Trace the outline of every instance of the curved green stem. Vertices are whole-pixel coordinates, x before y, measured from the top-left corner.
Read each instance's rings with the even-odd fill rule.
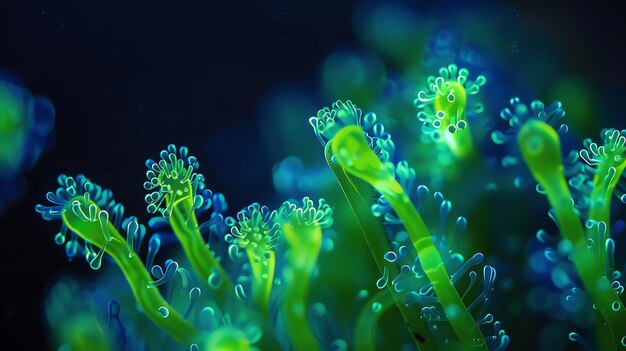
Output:
[[[285,328],[290,342],[294,349],[300,351],[319,350],[320,346],[307,319],[307,297],[309,289],[309,281],[317,260],[321,245],[321,228],[317,225],[309,226],[297,225],[292,222],[283,224],[282,229],[284,234],[290,245],[288,256],[288,265],[284,269],[286,294],[284,303],[282,308],[285,319]]]
[[[593,190],[590,196],[590,202],[589,219],[598,222],[603,222],[610,227],[610,211],[613,192],[626,166],[626,163],[619,164],[616,168],[609,159],[608,161],[599,165],[593,180]],[[598,261],[603,269],[609,274],[608,269],[608,261],[606,252],[604,249],[604,245],[600,245],[599,250],[597,250]],[[592,231],[596,228],[588,228],[588,237],[593,238]]]
[[[461,348],[466,349],[470,348],[488,350],[482,333],[450,280],[450,276],[446,270],[442,259],[423,220],[409,198],[394,177],[383,164],[369,146],[360,128],[356,126],[347,126],[340,130],[332,140],[333,151],[340,165],[348,172],[364,180],[370,184],[387,199],[403,223],[412,241],[422,267],[432,286],[445,314],[449,321],[459,340]]]
[[[604,270],[598,263],[597,258],[586,244],[584,231],[580,219],[574,209],[570,192],[565,177],[561,160],[561,152],[560,143],[557,133],[546,123],[536,120],[531,120],[523,126],[518,137],[518,143],[526,162],[535,178],[546,191],[549,202],[555,212],[562,237],[572,244],[571,257],[585,288],[590,295],[596,309],[602,316],[604,320],[595,323],[606,322],[612,333],[612,338],[615,345],[620,345],[622,338],[626,336],[626,311],[619,297],[604,274]]]
[[[448,146],[453,154],[459,159],[470,159],[474,157],[476,152],[474,146],[469,126],[463,130],[452,133],[445,131],[443,133]]]
[[[395,304],[395,300],[389,289],[383,289],[371,297],[366,303],[359,314],[356,324],[353,343],[355,350],[364,351],[376,351],[376,330],[379,317],[383,315],[389,308]]]
[[[593,190],[590,196],[590,202],[589,219],[598,222],[603,222],[610,227],[610,211],[613,192],[624,170],[625,164],[618,165],[618,167],[614,167],[610,160],[599,165],[593,180]],[[608,324],[602,323],[595,323],[596,341],[598,349],[610,351],[617,350],[617,346],[613,342],[613,338],[611,329]],[[596,251],[597,261],[602,269],[608,274],[612,274],[609,270],[607,255],[604,245],[600,245]],[[587,230],[587,238],[594,238],[592,231],[598,228],[592,227]],[[596,320],[604,320],[602,314],[596,311]]]
[[[194,340],[197,332],[191,323],[183,319],[181,315],[169,305],[153,282],[144,265],[138,255],[130,254],[125,240],[108,220],[104,224],[101,217],[94,214],[103,213],[91,199],[87,204],[82,197],[74,201],[73,204],[80,203],[80,209],[90,209],[82,212],[90,214],[88,218],[78,216],[72,208],[64,208],[63,213],[63,220],[67,227],[85,240],[101,249],[101,255],[105,252],[111,256],[119,266],[127,280],[137,301],[147,316],[162,329],[168,332],[171,337],[182,344],[191,344]]]
[[[339,165],[333,161],[332,141],[326,145],[325,152],[326,160],[336,177],[353,212],[381,275],[386,269],[392,277],[400,274],[400,268],[398,264],[392,263],[384,259],[385,253],[393,250],[389,237],[381,221],[372,214],[371,207],[376,202],[374,189],[367,182],[349,174]],[[437,350],[437,345],[425,321],[420,318],[419,309],[415,307],[410,307],[405,304],[402,296],[388,282],[386,287],[391,293],[403,317],[412,338],[421,351],[430,351]]]
[[[172,212],[169,218],[170,224],[183,249],[193,268],[200,277],[211,289],[215,291],[217,302],[221,304],[234,299],[234,286],[227,274],[213,255],[198,229],[198,223],[192,209],[193,205],[193,200],[191,196],[187,196],[175,201],[172,207]],[[191,193],[191,183],[189,186],[189,193]]]

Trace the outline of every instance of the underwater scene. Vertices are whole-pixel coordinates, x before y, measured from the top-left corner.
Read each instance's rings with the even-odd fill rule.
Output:
[[[290,1],[27,0],[0,2],[0,198],[1,350],[120,351],[334,350],[504,351],[626,350],[626,152],[624,19],[616,8],[554,3],[475,1]]]

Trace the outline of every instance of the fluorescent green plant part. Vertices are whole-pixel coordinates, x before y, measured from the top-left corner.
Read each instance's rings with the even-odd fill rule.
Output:
[[[575,211],[570,191],[565,178],[563,165],[561,161],[561,150],[559,138],[555,130],[544,122],[536,120],[530,120],[522,128],[518,136],[518,143],[524,158],[534,177],[545,190],[550,204],[554,210],[561,234],[571,248],[571,256],[577,271],[584,286],[590,295],[596,309],[604,319],[595,323],[606,323],[610,330],[611,337],[615,345],[623,345],[626,335],[626,311],[621,300],[609,281],[604,274],[604,267],[598,263],[598,258],[588,246],[585,241],[585,233],[579,217]],[[601,202],[603,206],[607,203]]]
[[[336,177],[353,212],[381,275],[385,270],[392,276],[399,276],[400,268],[398,264],[390,262],[384,259],[385,253],[393,250],[391,242],[381,221],[372,214],[371,208],[376,202],[376,195],[371,185],[361,179],[346,172],[340,165],[333,161],[332,140],[326,144],[325,151],[326,160]],[[393,287],[389,280],[386,286],[400,311],[411,336],[421,351],[436,350],[436,343],[425,321],[420,318],[418,308],[406,306],[404,299]],[[376,347],[372,343],[369,347]],[[367,340],[373,341],[372,338]]]
[[[241,330],[231,327],[222,327],[212,332],[208,337],[205,349],[205,351],[252,351],[257,349],[252,347],[250,342],[246,336]]]
[[[225,235],[225,240],[230,243],[245,251],[252,269],[252,291],[253,299],[260,308],[263,313],[267,316],[269,310],[270,296],[274,279],[276,259],[275,253],[276,243],[281,236],[280,225],[276,221],[277,215],[277,211],[270,211],[267,206],[260,206],[257,202],[240,211],[237,215],[237,220],[228,217],[227,222],[232,225],[230,234]]]
[[[197,333],[194,327],[172,308],[160,293],[157,287],[149,275],[139,256],[132,253],[125,240],[110,221],[108,212],[100,209],[97,204],[92,201],[86,192],[85,196],[77,196],[63,208],[62,217],[64,224],[71,230],[87,242],[99,248],[99,252],[91,262],[92,268],[97,269],[100,265],[102,257],[105,253],[109,254],[119,266],[129,284],[138,303],[149,318],[178,342],[185,344],[191,344]]]
[[[475,153],[474,146],[467,117],[467,112],[480,113],[485,109],[481,103],[468,104],[468,96],[475,95],[486,82],[486,78],[482,75],[477,77],[475,81],[469,80],[469,71],[465,68],[459,69],[454,63],[439,69],[439,76],[431,76],[427,78],[428,88],[420,91],[414,102],[420,111],[417,118],[423,123],[422,131],[436,141],[445,140],[453,154],[460,159],[468,158]]]
[[[144,183],[144,189],[154,191],[146,196],[147,210],[151,213],[160,212],[169,222],[193,268],[203,281],[215,291],[217,302],[223,303],[234,298],[234,285],[205,242],[198,227],[198,222],[194,211],[202,205],[203,198],[198,194],[198,189],[204,186],[202,175],[194,172],[199,166],[194,156],[187,156],[187,147],[182,147],[177,151],[175,146],[171,145],[161,152],[159,162],[148,160],[147,164],[149,169],[147,173],[148,181]]]
[[[610,215],[611,201],[613,194],[626,166],[626,132],[613,129],[603,130],[603,144],[599,146],[595,143],[588,139],[583,143],[588,147],[580,151],[580,156],[589,166],[594,167],[593,188],[590,198],[589,220],[610,224]],[[602,266],[608,271],[608,264],[605,250],[598,250],[597,254]],[[587,230],[592,231],[593,227]],[[626,199],[622,196],[622,200]]]
[[[332,140],[332,149],[339,164],[349,173],[364,180],[371,185],[387,199],[403,223],[410,237],[424,271],[429,279],[445,313],[452,327],[458,338],[458,348],[465,349],[488,350],[482,333],[464,304],[453,284],[429,232],[421,217],[400,185],[389,170],[378,158],[369,146],[361,129],[357,126],[348,126],[341,129]]]
[[[320,252],[322,240],[322,229],[332,225],[332,211],[324,199],[320,199],[317,207],[310,198],[306,197],[302,199],[302,206],[288,201],[284,203],[279,210],[279,216],[283,234],[289,246],[287,257],[288,264],[283,270],[285,281],[285,296],[284,303],[281,309],[284,317],[284,323],[288,339],[295,350],[320,350],[320,344],[313,332],[306,315],[309,287],[309,283]]]
[[[395,304],[395,300],[391,293],[391,289],[383,289],[375,294],[373,297],[368,300],[358,316],[355,328],[354,337],[354,341],[353,341],[355,350],[370,351],[376,351],[376,344],[375,337],[378,324],[378,319],[390,308]]]

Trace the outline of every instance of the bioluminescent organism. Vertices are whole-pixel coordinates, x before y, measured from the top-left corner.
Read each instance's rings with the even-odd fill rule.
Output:
[[[371,113],[365,115],[349,101],[345,103],[337,101],[332,108],[326,108],[319,111],[316,117],[311,117],[310,122],[319,140],[325,147],[326,159],[339,182],[359,224],[378,268],[381,273],[386,270],[391,274],[395,276],[400,273],[400,266],[383,259],[384,254],[393,249],[382,224],[371,212],[371,206],[377,203],[374,190],[358,178],[351,179],[339,165],[332,161],[331,139],[343,126],[358,125],[367,133],[379,157],[388,160],[395,151],[395,145],[382,125],[376,121],[376,115]],[[411,335],[416,342],[426,345],[427,349],[434,349],[435,341],[428,331],[427,325],[419,316],[419,309],[411,308],[402,303],[402,296],[392,289],[388,288],[402,314]]]
[[[205,242],[202,235],[223,220],[219,212],[203,224],[198,222],[195,211],[206,205],[210,206],[212,202],[212,193],[204,189],[204,176],[196,172],[198,165],[196,158],[188,155],[187,147],[181,147],[178,151],[174,145],[170,145],[167,150],[163,150],[160,155],[161,159],[157,162],[150,159],[146,161],[148,181],[144,182],[144,188],[151,192],[144,198],[148,204],[147,209],[149,213],[160,212],[169,223],[191,263],[203,282],[210,282],[218,295],[219,302],[224,302],[227,297],[233,293],[233,284]]]
[[[134,304],[128,307],[110,299],[109,323],[106,329],[96,319],[69,336],[67,324],[60,324],[57,330],[66,346],[74,350],[91,350],[90,345],[83,342],[95,332],[102,341],[101,349],[106,350],[138,340],[138,344],[160,349],[173,349],[181,345],[192,351],[205,350],[246,350],[288,348],[310,350],[333,342],[319,339],[312,328],[307,326],[309,318],[307,312],[309,285],[322,243],[323,230],[332,224],[332,211],[322,198],[316,206],[307,196],[300,202],[287,201],[277,210],[254,204],[239,212],[236,218],[222,217],[227,206],[222,194],[212,192],[206,188],[195,157],[189,156],[187,148],[171,145],[160,153],[160,161],[147,160],[147,181],[143,187],[151,192],[145,197],[148,213],[159,214],[150,220],[149,228],[158,232],[150,236],[144,260],[141,253],[148,231],[134,216],[125,217],[123,206],[115,201],[110,190],[102,188],[82,175],[72,177],[58,176],[59,189],[46,195],[51,205],[39,205],[35,208],[45,220],[61,220],[61,230],[55,237],[55,243],[65,246],[67,257],[85,256],[92,269],[101,269],[104,261],[111,260],[119,267],[132,293]],[[176,237],[181,245],[183,254],[180,260],[166,259],[163,265],[155,263],[164,238]],[[141,324],[144,318],[150,319],[156,329]],[[126,327],[119,316],[123,313],[128,314]],[[77,318],[84,318],[86,307]],[[170,336],[163,341],[163,333]],[[183,267],[188,263],[192,270]]]
[[[423,133],[429,135],[434,141],[445,140],[452,153],[459,158],[464,158],[474,153],[474,144],[470,130],[469,115],[478,115],[484,110],[483,104],[471,98],[480,91],[480,87],[486,83],[486,78],[480,74],[475,80],[469,80],[469,70],[463,68],[459,69],[454,63],[445,67],[440,68],[438,76],[429,76],[427,80],[428,88],[418,91],[418,96],[414,102],[419,111],[417,116],[422,125]]]
[[[316,206],[310,198],[306,197],[300,202],[287,201],[280,207],[278,215],[282,224],[283,234],[289,246],[287,253],[287,263],[283,271],[285,282],[283,286],[285,290],[285,299],[281,311],[287,335],[290,342],[296,350],[310,350],[319,349],[320,345],[309,324],[306,313],[307,299],[310,280],[321,249],[322,241],[322,229],[330,227],[333,223],[332,208],[321,198]]]
[[[486,302],[491,291],[495,270],[489,266],[484,269],[485,292],[467,307],[465,299],[468,291],[460,295],[454,283],[471,268],[482,260],[482,255],[478,254],[461,267],[456,264],[454,276],[446,272],[455,264],[445,264],[440,251],[448,254],[450,248],[440,247],[442,234],[434,239],[405,189],[411,189],[415,182],[415,172],[403,161],[395,165],[392,160],[395,148],[390,136],[372,114],[364,114],[349,101],[338,101],[333,104],[332,109],[326,108],[310,119],[318,137],[326,147],[326,158],[338,179],[355,214],[381,272],[382,276],[376,284],[379,289],[388,289],[402,311],[410,331],[420,349],[485,349],[502,350],[508,346],[508,338],[496,323],[496,336],[485,339],[480,327],[493,321],[493,317],[480,312],[480,320],[475,320],[472,311],[478,303]],[[394,213],[385,213],[385,221],[404,226],[408,240],[416,255],[415,264],[401,266],[397,255],[406,256],[407,249],[395,251],[385,228],[371,219],[375,212],[380,216],[384,207],[392,208]],[[426,277],[424,284],[408,284],[406,280],[412,275]],[[439,335],[437,322],[446,322],[451,329]],[[446,222],[450,204],[446,201],[441,210]],[[420,322],[412,319],[415,309],[420,310]],[[389,298],[378,295],[377,299],[389,302]],[[464,227],[465,219],[459,219],[457,225]],[[376,203],[369,203],[377,197],[373,190],[380,194]],[[445,202],[439,193],[436,197],[441,204]],[[476,272],[470,275],[472,281],[476,280]],[[457,260],[463,261],[462,256],[456,256]]]
[[[613,350],[626,345],[626,311],[620,298],[623,288],[619,280],[622,274],[619,270],[615,270],[613,256],[615,248],[614,242],[609,233],[611,197],[623,170],[626,138],[617,130],[608,130],[604,132],[603,146],[587,141],[586,146],[590,149],[581,151],[581,158],[594,167],[593,187],[590,197],[588,214],[582,214],[577,209],[564,172],[564,167],[561,161],[561,149],[559,136],[553,127],[547,123],[537,119],[531,119],[523,125],[518,136],[518,143],[527,165],[547,196],[552,209],[551,215],[558,225],[562,239],[559,246],[572,260],[582,284],[592,303],[595,311],[596,339],[598,349]],[[582,340],[578,334],[572,333],[570,339],[576,341]]]
[[[276,244],[281,235],[280,224],[276,221],[277,211],[270,211],[267,206],[260,206],[257,202],[240,211],[237,215],[237,219],[227,218],[227,222],[231,228],[231,233],[226,235],[225,240],[233,245],[246,252],[252,272],[252,287],[253,299],[266,314],[269,308],[270,295],[274,280],[276,260],[275,256]]]
[[[32,96],[28,89],[23,86],[20,80],[13,76],[0,72],[0,216],[5,207],[18,198],[23,185],[20,184],[22,171],[33,166],[49,143],[55,117],[54,107],[48,99],[40,96]]]

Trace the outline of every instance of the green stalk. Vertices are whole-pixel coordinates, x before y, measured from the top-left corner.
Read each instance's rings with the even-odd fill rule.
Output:
[[[579,218],[574,209],[570,192],[565,177],[561,157],[561,151],[559,138],[556,132],[546,123],[536,120],[531,120],[523,126],[518,137],[518,143],[526,162],[534,177],[546,191],[550,205],[554,209],[561,234],[563,238],[572,244],[571,257],[585,288],[590,295],[595,308],[605,320],[596,320],[597,324],[606,323],[610,329],[614,345],[620,345],[626,334],[626,311],[619,297],[604,274],[604,270],[598,263],[597,258],[586,244],[584,231]]]
[[[197,219],[193,210],[193,199],[190,195],[176,200],[171,206],[172,210],[169,220],[171,226],[193,268],[206,285],[207,284],[215,293],[215,297],[218,303],[222,305],[227,301],[234,299],[234,286],[229,277],[213,255],[198,229],[198,224]],[[188,194],[191,194],[191,183],[187,182],[184,186],[188,187]],[[169,204],[171,195],[169,194],[165,197]]]
[[[309,289],[309,281],[320,251],[322,234],[319,225],[298,225],[292,221],[282,224],[282,231],[290,246],[288,256],[288,265],[284,268],[286,293],[282,310],[285,318],[285,328],[290,342],[294,349],[300,351],[319,350],[320,346],[307,319],[307,297]]]
[[[442,259],[423,220],[409,198],[394,177],[369,146],[360,128],[356,126],[348,126],[341,129],[334,137],[332,143],[333,152],[340,165],[348,172],[366,181],[385,197],[401,219],[412,241],[423,269],[430,281],[447,318],[456,334],[460,343],[460,347],[464,349],[488,350],[482,333],[450,280],[450,276],[446,270]]]
[[[400,274],[400,268],[398,264],[392,263],[383,258],[386,253],[393,250],[390,240],[380,219],[376,218],[371,211],[371,206],[376,203],[376,196],[373,188],[363,180],[347,173],[341,166],[333,162],[332,140],[326,145],[325,152],[326,160],[336,177],[353,212],[381,275],[386,269],[392,277]],[[420,310],[416,307],[410,307],[405,304],[402,296],[388,282],[385,288],[389,290],[402,315],[412,338],[420,351],[432,351],[437,350],[436,342],[429,330],[428,325],[419,316]]]
[[[266,251],[268,256],[265,263],[261,260],[256,260],[255,258],[256,254],[250,249],[246,249],[247,254],[252,270],[253,275],[252,290],[253,299],[261,309],[265,316],[267,316],[269,311],[270,296],[274,278],[275,266],[275,253],[272,251]]]
[[[170,305],[162,296],[158,288],[152,284],[153,282],[144,265],[138,255],[130,254],[126,241],[119,233],[110,221],[103,222],[103,219],[109,216],[101,217],[102,212],[92,200],[86,201],[82,196],[73,201],[63,211],[63,220],[66,226],[86,241],[101,249],[98,259],[106,252],[113,258],[120,268],[131,288],[136,300],[150,319],[179,343],[189,345],[194,341],[197,333],[194,327],[175,310]],[[163,316],[160,311],[167,311],[167,316]],[[81,216],[77,215],[75,211],[83,211]],[[71,207],[79,203],[76,209]]]
[[[589,219],[598,222],[603,222],[610,228],[610,209],[613,192],[626,166],[626,163],[620,162],[622,164],[613,164],[610,159],[599,165],[593,180],[593,190],[590,196],[591,205],[590,203]],[[598,260],[603,268],[608,271],[608,262],[605,251],[602,244],[602,249],[598,250]],[[590,233],[594,228],[588,230]]]
[[[390,289],[383,289],[378,292],[369,299],[364,306],[359,314],[356,324],[353,342],[355,350],[364,351],[376,351],[376,332],[378,319],[392,306],[395,304],[395,300],[390,291]]]

